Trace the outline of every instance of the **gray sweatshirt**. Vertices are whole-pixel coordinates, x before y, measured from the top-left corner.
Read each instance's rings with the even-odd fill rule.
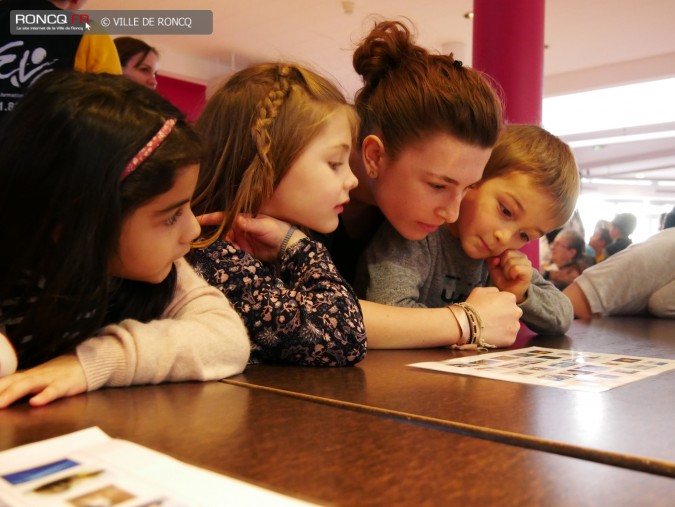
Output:
[[[366,300],[402,307],[440,307],[466,300],[473,288],[491,285],[486,260],[469,258],[464,252],[459,239],[451,235],[447,227],[442,227],[422,240],[416,241],[404,238],[386,221],[378,231],[361,259],[354,285],[358,295]],[[527,291],[525,300],[519,305],[523,312],[522,321],[533,331],[540,334],[556,335],[563,334],[569,329],[574,317],[570,300],[551,283],[534,270],[531,284]]]

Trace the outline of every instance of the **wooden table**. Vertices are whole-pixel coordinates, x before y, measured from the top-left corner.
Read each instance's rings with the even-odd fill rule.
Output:
[[[315,503],[340,506],[442,506],[452,505],[547,506],[611,505],[616,506],[671,505],[675,492],[675,482],[670,478],[461,435],[444,429],[327,405],[248,388],[215,383],[187,383],[103,390],[62,400],[35,410],[23,402],[0,412],[0,450],[97,425],[113,437],[134,441],[192,464]],[[365,379],[356,369],[348,369],[352,379]],[[224,498],[221,505],[236,505],[235,499]]]
[[[600,393],[588,393],[423,370],[406,366],[411,363],[442,360],[472,353],[453,351],[448,349],[394,351],[374,350],[356,368],[320,369],[271,366],[251,366],[244,373],[226,381],[234,384],[260,389],[269,389],[308,399],[318,398],[327,403],[404,419],[409,419],[447,430],[533,448],[675,477],[675,370]],[[517,341],[515,347],[535,346],[675,359],[675,321],[645,318],[608,318],[589,322],[576,321],[566,336],[541,337],[526,333]]]

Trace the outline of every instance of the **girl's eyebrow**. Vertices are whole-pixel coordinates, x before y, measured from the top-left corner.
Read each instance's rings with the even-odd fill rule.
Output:
[[[156,214],[162,214],[171,211],[180,207],[190,202],[189,198],[177,202],[168,206],[163,209],[156,212]]]
[[[351,146],[348,144],[344,143],[340,143],[331,147],[330,149],[337,149],[341,151],[351,151]]]

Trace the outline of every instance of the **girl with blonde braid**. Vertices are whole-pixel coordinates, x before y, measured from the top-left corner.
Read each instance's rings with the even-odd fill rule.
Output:
[[[300,65],[268,63],[247,68],[233,75],[210,99],[196,126],[207,143],[193,205],[196,213],[218,217],[217,225],[198,242],[189,260],[205,279],[224,293],[245,321],[252,344],[251,361],[314,366],[351,366],[366,356],[366,337],[360,306],[352,289],[339,274],[324,245],[307,237],[310,230],[325,234],[336,230],[339,215],[349,200],[349,193],[358,183],[349,165],[349,157],[356,135],[358,123],[356,114],[336,87],[323,77]]]

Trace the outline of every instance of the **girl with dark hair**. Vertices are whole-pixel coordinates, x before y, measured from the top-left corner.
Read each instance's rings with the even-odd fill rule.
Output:
[[[408,27],[397,21],[378,22],[356,49],[353,56],[354,69],[363,78],[364,86],[356,95],[355,104],[361,119],[359,139],[350,162],[360,182],[344,212],[342,225],[332,239],[331,252],[341,273],[352,283],[358,258],[385,219],[403,237],[410,240],[421,240],[446,223],[454,222],[458,216],[460,203],[467,190],[479,181],[502,126],[502,103],[487,78],[449,55],[433,54],[416,44]],[[418,337],[415,347],[450,346],[460,341],[462,329],[468,322],[458,323],[446,308],[406,308],[384,305],[361,300],[370,348],[409,348],[412,337]],[[474,306],[484,325],[483,336],[487,342],[500,346],[512,345],[520,326],[519,321],[522,311],[516,304],[515,295],[491,287],[480,287],[473,289],[466,301]]]
[[[40,79],[11,114],[0,135],[0,234],[6,242],[0,252],[0,330],[15,348],[20,370],[28,370],[0,379],[0,408],[27,394],[36,393],[30,404],[42,405],[57,398],[99,388],[166,381],[218,379],[241,372],[247,363],[249,347],[245,328],[225,298],[199,278],[183,259],[200,230],[189,205],[198,177],[201,148],[199,139],[175,107],[156,94],[124,78],[106,75],[55,72]]]
[[[154,90],[157,86],[157,70],[159,54],[156,48],[152,47],[143,40],[132,37],[116,37],[113,42],[116,46],[122,68],[122,73],[127,77],[143,86]]]
[[[253,361],[312,366],[347,366],[359,362],[366,354],[366,339],[360,307],[353,291],[338,273],[325,247],[307,236],[311,230],[329,234],[337,227],[339,215],[357,181],[349,166],[349,156],[358,125],[356,114],[336,87],[323,77],[299,65],[270,63],[251,67],[234,74],[210,99],[196,126],[206,140],[206,149],[194,202],[194,210],[200,214],[225,212],[212,233],[196,245],[204,248],[193,251],[189,258],[204,278],[223,292],[241,315],[249,330]]]

